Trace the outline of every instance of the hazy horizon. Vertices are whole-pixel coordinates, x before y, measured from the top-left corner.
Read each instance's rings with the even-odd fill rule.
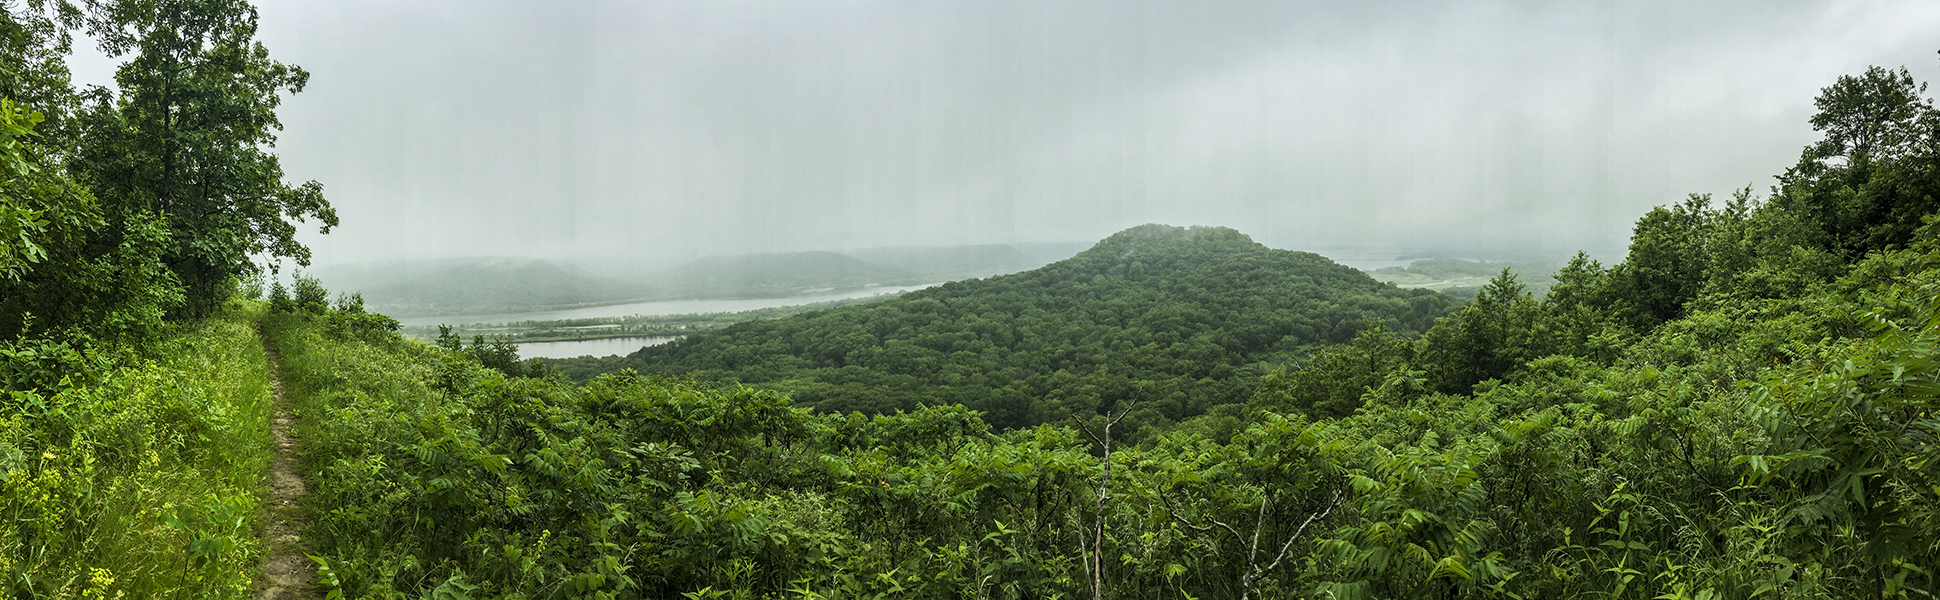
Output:
[[[854,257],[866,251],[909,249],[941,249],[982,246],[1042,247],[1067,249],[1073,255],[1094,246],[1101,240],[1061,242],[1023,242],[983,244],[937,245],[909,244],[905,245],[713,254],[696,256],[642,258],[591,253],[569,256],[542,256],[495,254],[474,254],[439,256],[380,257],[352,260],[334,260],[322,256],[305,270],[313,272],[394,265],[474,264],[483,261],[538,261],[587,270],[589,274],[612,277],[628,277],[700,263],[710,259],[828,252]],[[1481,245],[1466,247],[1355,246],[1288,248],[1256,240],[1271,248],[1315,253],[1341,264],[1367,271],[1387,266],[1405,266],[1420,260],[1447,258],[1470,261],[1496,262],[1530,259],[1554,260],[1560,265],[1577,251],[1559,251],[1493,248]],[[1590,253],[1591,258],[1608,263],[1621,259],[1623,252],[1621,248],[1610,251]],[[289,272],[294,265],[285,264],[283,270]]]
[[[452,256],[639,257],[669,262],[715,255],[900,246],[1094,241],[1138,223],[1230,226],[1271,247],[1304,250],[1484,250],[1499,253],[1620,255],[1633,222],[1650,207],[1751,185],[1760,196],[1818,135],[1807,124],[1819,89],[1871,65],[1909,68],[1919,80],[1935,79],[1940,5],[1919,2],[1377,3],[1336,6],[1127,2],[661,2],[307,2],[261,1],[261,38],[273,58],[311,71],[310,87],[285,102],[279,154],[290,181],[319,180],[344,223],[328,237],[302,225],[319,265]],[[76,83],[105,83],[113,67],[77,39]]]

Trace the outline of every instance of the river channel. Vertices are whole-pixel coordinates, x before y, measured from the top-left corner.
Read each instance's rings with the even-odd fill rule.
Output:
[[[779,298],[656,301],[547,311],[515,313],[403,317],[398,319],[403,326],[410,327],[444,324],[473,324],[611,317],[639,315],[667,315],[733,312],[806,304],[910,291],[930,287],[938,284],[874,287],[844,292]],[[563,342],[529,342],[520,344],[520,356],[525,357],[565,358],[585,355],[600,356],[631,353],[644,346],[666,343],[678,337],[633,337]]]
[[[779,298],[678,300],[620,304],[534,312],[397,317],[404,327],[493,323],[504,323],[535,320],[556,320],[644,315],[670,315],[700,313],[738,312],[756,309],[789,306],[910,291],[934,286],[939,284],[874,287],[844,292]]]
[[[519,353],[521,358],[569,358],[589,355],[593,356],[628,355],[644,347],[662,344],[678,339],[680,336],[655,336],[653,337],[631,337],[576,341],[542,342],[525,342],[519,344]]]

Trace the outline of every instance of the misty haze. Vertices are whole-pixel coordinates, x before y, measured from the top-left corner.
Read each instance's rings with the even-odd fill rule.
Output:
[[[1272,247],[1310,251],[1368,270],[1436,257],[1537,264],[1520,272],[1538,282],[1578,250],[1609,263],[1621,257],[1635,215],[1695,192],[1723,195],[1748,185],[1761,194],[1810,139],[1811,96],[1831,78],[1878,63],[1931,72],[1933,8],[1915,2],[1868,10],[1841,4],[1436,4],[1381,2],[1345,7],[1278,5],[947,3],[582,3],[564,7],[502,1],[455,6],[355,1],[263,3],[262,38],[280,58],[319,74],[284,105],[277,151],[297,178],[321,180],[344,223],[327,236],[300,229],[326,285],[363,292],[374,307],[399,316],[470,315],[661,299],[779,297],[1017,272],[1068,256],[1113,232],[1144,223],[1231,226]],[[766,265],[798,281],[757,281],[760,260],[739,260],[739,282],[695,283],[706,262],[763,253],[837,253],[860,264]],[[872,263],[870,249],[1017,245],[1027,256],[958,265]],[[113,63],[80,46],[76,81],[107,84]]]
[[[1139,223],[1232,226],[1273,247],[1337,254],[1375,251],[1482,257],[1530,254],[1561,260],[1582,249],[1603,260],[1619,259],[1636,215],[1694,192],[1722,195],[1749,184],[1762,193],[1815,135],[1805,124],[1818,88],[1869,65],[1906,66],[1926,80],[1936,71],[1930,41],[1937,8],[1924,3],[1361,3],[1334,7],[1301,3],[724,2],[425,3],[264,1],[260,37],[276,56],[316,75],[282,106],[277,149],[292,178],[322,181],[344,224],[327,236],[302,228],[319,265],[476,256],[673,265],[707,256],[905,246],[1092,242]],[[112,61],[82,41],[73,68],[78,84],[111,84]]]

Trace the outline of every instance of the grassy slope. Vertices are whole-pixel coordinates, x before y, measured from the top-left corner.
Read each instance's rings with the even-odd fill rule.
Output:
[[[265,317],[265,332],[280,353],[286,393],[297,421],[300,471],[310,486],[310,521],[304,535],[308,544],[330,561],[321,576],[325,583],[383,594],[387,590],[422,586],[426,571],[440,566],[415,561],[391,562],[399,555],[433,542],[418,535],[412,501],[421,499],[433,482],[417,480],[402,488],[384,479],[390,475],[384,452],[400,450],[389,441],[416,439],[425,427],[440,428],[465,410],[435,385],[443,378],[437,352],[424,343],[388,334],[367,336],[363,342],[334,335],[312,315],[275,313]],[[357,568],[366,564],[392,564],[390,570]]]
[[[0,574],[7,576],[1,593],[9,597],[174,597],[185,591],[198,598],[246,598],[262,551],[256,532],[271,446],[268,424],[272,408],[263,355],[250,308],[234,303],[216,317],[158,341],[149,359],[128,358],[90,385],[69,387],[48,398],[34,392],[11,392],[0,428],[0,511]]]

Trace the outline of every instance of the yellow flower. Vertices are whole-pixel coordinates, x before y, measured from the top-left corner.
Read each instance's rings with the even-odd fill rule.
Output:
[[[91,568],[89,581],[83,593],[83,598],[98,599],[107,599],[107,590],[115,581],[112,573],[109,569],[101,568]]]

